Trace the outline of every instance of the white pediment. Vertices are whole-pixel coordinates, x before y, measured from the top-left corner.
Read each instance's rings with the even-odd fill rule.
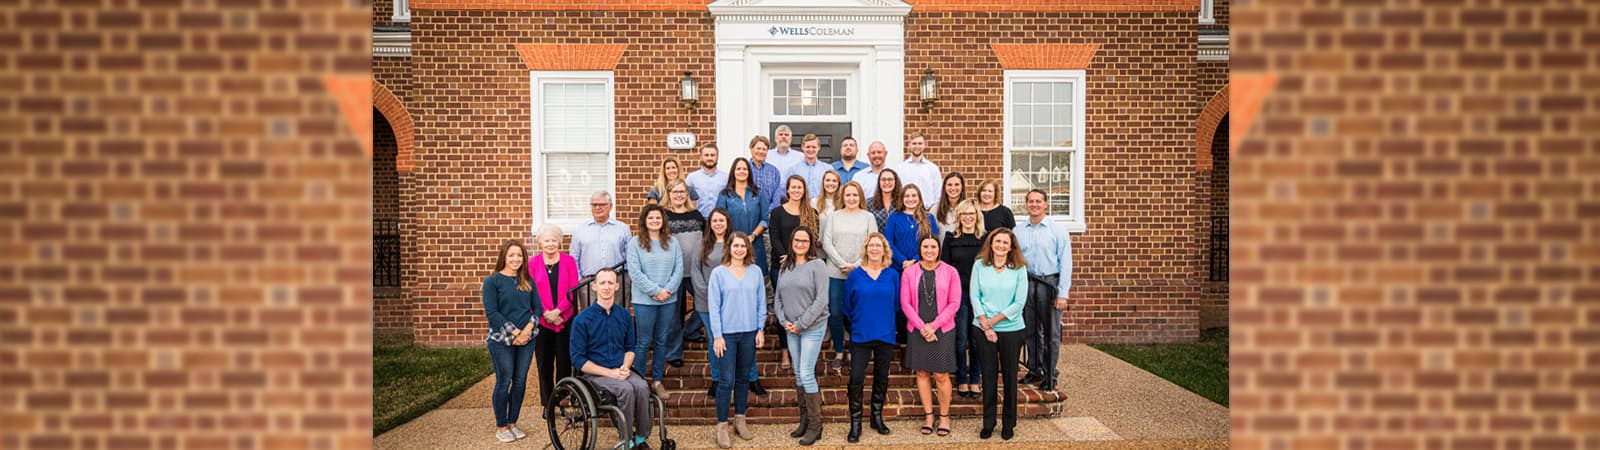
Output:
[[[911,5],[903,1],[895,0],[717,0],[707,6],[710,13],[719,19],[726,17],[747,16],[777,17],[784,16],[821,17],[853,16],[858,17],[889,16],[903,18],[911,11]]]

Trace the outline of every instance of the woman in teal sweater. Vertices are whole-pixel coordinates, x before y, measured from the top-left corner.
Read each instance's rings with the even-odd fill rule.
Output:
[[[974,316],[970,335],[975,336],[982,366],[983,380],[983,421],[980,437],[987,440],[992,434],[995,425],[996,393],[997,380],[1004,380],[1004,404],[1001,437],[1005,440],[1011,440],[1016,422],[1017,370],[1020,350],[1024,339],[1023,309],[1026,304],[1027,288],[1026,262],[1020,251],[1015,248],[1016,237],[1008,228],[998,228],[990,231],[972,269],[970,285],[970,296]]]

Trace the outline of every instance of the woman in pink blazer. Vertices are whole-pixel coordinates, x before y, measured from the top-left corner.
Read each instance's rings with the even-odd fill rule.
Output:
[[[530,258],[528,265],[529,274],[535,283],[533,312],[540,330],[535,339],[535,351],[542,406],[547,400],[556,381],[572,375],[569,353],[569,331],[566,326],[576,313],[568,295],[579,282],[579,272],[574,258],[566,253],[559,252],[563,231],[554,225],[546,225],[540,228],[536,241],[541,255]]]
[[[959,309],[962,289],[958,270],[940,260],[940,239],[932,234],[919,237],[917,263],[906,267],[901,278],[900,299],[902,309],[907,320],[907,366],[915,371],[921,401],[925,415],[925,423],[920,432],[925,435],[935,433],[935,418],[929,380],[930,374],[938,388],[939,414],[937,432],[939,436],[948,436],[950,432],[949,410],[952,397],[952,387],[949,373],[956,371],[954,331],[956,315]]]

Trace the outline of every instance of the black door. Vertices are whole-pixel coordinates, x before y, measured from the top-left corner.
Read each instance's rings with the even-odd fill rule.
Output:
[[[838,145],[846,137],[851,136],[851,123],[845,122],[841,123],[787,123],[792,133],[791,150],[800,151],[804,136],[809,133],[813,133],[818,136],[821,146],[817,159],[831,163],[837,161],[840,157]],[[773,137],[778,126],[785,124],[776,122],[769,124],[769,137]]]

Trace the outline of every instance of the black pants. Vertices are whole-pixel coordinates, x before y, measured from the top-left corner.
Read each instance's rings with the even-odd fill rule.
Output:
[[[558,333],[547,329],[541,329],[539,334],[535,337],[534,344],[535,357],[539,379],[540,403],[543,406],[550,396],[554,385],[561,379],[572,375],[571,361],[569,353],[570,321],[569,326]]]
[[[871,402],[874,408],[881,408],[886,400],[890,367],[892,363],[894,351],[894,344],[878,341],[851,343],[851,367],[848,396],[850,409],[853,413],[861,411],[862,391],[868,362],[873,363],[873,377]]]
[[[1056,284],[1060,275],[1051,275],[1041,276],[1029,275],[1029,290],[1024,311],[1025,333],[1025,343],[1028,353],[1027,367],[1031,374],[1036,374],[1048,381],[1053,381],[1058,377],[1057,362],[1059,356],[1061,341],[1061,321],[1062,311],[1054,308],[1057,293]]]
[[[982,367],[982,374],[983,429],[993,429],[995,425],[997,382],[997,378],[1004,382],[1003,401],[1004,399],[1002,429],[1013,429],[1017,420],[1017,408],[1018,382],[1017,377],[1019,352],[1023,344],[1024,331],[996,332],[998,342],[989,342],[980,328],[970,327],[971,337],[976,341]]]

